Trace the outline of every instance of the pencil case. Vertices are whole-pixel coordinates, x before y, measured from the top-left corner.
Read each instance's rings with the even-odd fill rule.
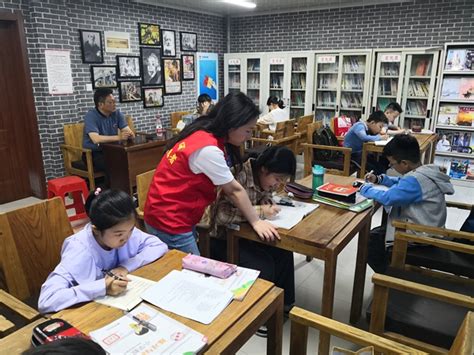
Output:
[[[54,318],[39,324],[33,328],[33,332],[31,341],[34,347],[61,339],[72,337],[78,337],[87,339],[91,339],[69,323],[62,319]]]
[[[313,194],[314,194],[314,190],[305,186],[302,185],[295,182],[290,182],[285,185],[285,191],[293,193],[294,196],[298,198],[307,199],[312,198]]]
[[[229,277],[237,270],[237,266],[235,265],[219,261],[191,254],[189,254],[182,259],[182,268],[199,272],[220,278],[224,279]]]

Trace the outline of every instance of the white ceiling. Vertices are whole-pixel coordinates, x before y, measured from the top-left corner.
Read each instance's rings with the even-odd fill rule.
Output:
[[[131,0],[134,2],[185,10],[194,12],[205,13],[214,15],[235,17],[268,14],[324,9],[348,7],[355,7],[379,4],[399,3],[415,0],[247,0],[257,4],[256,8],[249,9],[225,3],[220,0]]]

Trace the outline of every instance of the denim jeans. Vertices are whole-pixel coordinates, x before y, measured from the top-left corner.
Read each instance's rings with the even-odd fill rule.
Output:
[[[178,234],[170,234],[156,229],[145,222],[146,230],[147,228],[148,233],[152,234],[158,237],[162,241],[167,244],[169,249],[176,249],[187,253],[191,253],[195,255],[200,255],[200,253],[196,241],[197,235],[195,227],[193,227],[191,232],[189,232]]]

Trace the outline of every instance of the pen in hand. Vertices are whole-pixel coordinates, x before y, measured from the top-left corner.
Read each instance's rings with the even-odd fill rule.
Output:
[[[114,280],[119,280],[129,282],[129,280],[125,279],[124,278],[113,273],[109,270],[107,270],[103,269],[102,272],[110,277],[114,278]]]

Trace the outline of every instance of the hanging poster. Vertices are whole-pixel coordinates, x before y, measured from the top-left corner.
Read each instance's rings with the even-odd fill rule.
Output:
[[[73,93],[73,86],[71,66],[70,51],[68,50],[45,50],[45,56],[47,75],[49,94],[55,95],[64,94],[69,94]]]
[[[199,51],[196,55],[197,63],[197,70],[196,75],[197,79],[197,95],[208,94],[215,103],[219,97],[219,91],[218,87],[219,83],[218,78],[218,53],[199,53]]]

